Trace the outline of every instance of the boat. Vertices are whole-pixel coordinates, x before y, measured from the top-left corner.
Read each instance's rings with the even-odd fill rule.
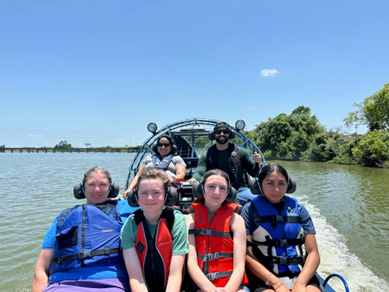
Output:
[[[208,147],[212,145],[212,141],[209,140],[208,135],[219,121],[218,120],[202,118],[192,118],[171,123],[159,129],[156,123],[152,122],[146,126],[151,135],[142,145],[138,150],[129,169],[125,190],[127,189],[131,181],[137,173],[142,161],[149,155],[154,153],[153,146],[161,135],[168,135],[172,137],[177,148],[177,153],[185,162],[187,166],[186,174],[184,182],[181,182],[179,188],[180,188],[178,200],[178,205],[184,214],[193,201],[193,197],[191,191],[191,183],[185,181],[191,178],[195,171],[200,156]],[[236,136],[232,142],[236,143],[237,145],[246,149],[252,154],[255,152],[261,154],[262,158],[262,165],[266,164],[264,156],[260,149],[256,145],[244,132],[245,124],[244,120],[237,120],[234,126],[230,127],[235,131]],[[349,292],[348,284],[344,278],[338,274],[332,274],[325,278],[325,279],[318,275],[322,284],[320,288],[322,292],[337,292],[327,283],[331,278],[336,277],[342,281],[346,292]]]

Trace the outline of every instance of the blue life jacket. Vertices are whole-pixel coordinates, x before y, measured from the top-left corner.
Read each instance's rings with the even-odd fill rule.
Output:
[[[168,169],[168,167],[172,160],[174,156],[172,154],[165,157],[161,160],[157,155],[153,155],[152,160],[153,158],[153,167],[158,168],[160,168],[164,170]]]
[[[304,243],[304,232],[301,223],[301,218],[299,212],[297,200],[291,197],[286,196],[283,198],[284,204],[280,213],[264,196],[260,195],[254,198],[251,202],[257,211],[260,217],[261,226],[256,229],[253,234],[253,245],[257,245],[253,249],[253,253],[257,258],[266,268],[274,273],[278,277],[294,277],[299,274],[304,263],[305,258],[301,247]]]
[[[90,267],[115,266],[124,262],[120,245],[120,231],[123,224],[118,209],[118,200],[110,200],[96,206],[88,205],[76,206],[72,208],[63,210],[58,218],[57,232],[56,238],[57,242],[54,253],[52,262],[49,269],[50,276],[55,273],[83,267]]]

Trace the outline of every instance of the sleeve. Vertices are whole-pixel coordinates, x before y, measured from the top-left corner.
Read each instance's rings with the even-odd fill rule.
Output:
[[[175,210],[174,213],[174,224],[172,230],[172,234],[173,246],[172,255],[178,255],[187,254],[189,250],[189,244],[187,240],[187,230],[185,218],[183,214],[179,211]]]
[[[240,215],[241,215],[245,223],[246,230],[246,234],[249,235],[253,235],[254,229],[255,231],[254,219],[255,215],[255,211],[253,207],[251,202],[249,202],[245,204],[242,210]]]
[[[241,147],[239,147],[242,157],[241,160],[243,169],[247,171],[252,177],[257,176],[257,174],[254,174],[255,164],[253,159],[252,158],[252,157],[247,150]]]
[[[313,222],[311,218],[309,213],[303,205],[299,204],[298,203],[298,207],[301,219],[301,224],[303,228],[304,232],[304,234],[316,234],[316,233]]]
[[[56,242],[57,227],[58,215],[46,233],[44,237],[42,245],[42,249],[55,249],[55,248],[57,241]]]
[[[141,165],[147,166],[146,165],[151,162],[152,162],[152,155],[147,156],[142,162]]]
[[[120,239],[121,237],[121,245],[123,250],[128,249],[135,247],[136,236],[137,230],[137,226],[134,220],[134,215],[131,215],[126,221],[121,230]]]
[[[183,159],[178,155],[177,155],[173,157],[172,161],[174,165],[182,165],[186,167],[186,165]]]
[[[198,163],[195,174],[193,176],[197,181],[201,181],[201,180],[203,176],[206,172],[207,171],[206,162],[207,150],[201,155],[198,161]]]

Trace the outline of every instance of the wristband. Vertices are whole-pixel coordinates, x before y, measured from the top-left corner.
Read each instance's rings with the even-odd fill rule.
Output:
[[[280,285],[275,288],[274,287],[274,291],[277,291],[278,288],[284,284],[282,282]]]
[[[269,281],[272,274],[273,273],[269,273],[268,278],[267,276],[267,281],[264,283],[268,286],[270,286],[269,283],[270,285]]]

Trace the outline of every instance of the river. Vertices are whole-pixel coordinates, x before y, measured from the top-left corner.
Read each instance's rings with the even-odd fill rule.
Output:
[[[280,162],[297,182],[297,191],[293,196],[303,203],[313,219],[317,233],[317,238],[321,259],[319,273],[324,276],[334,272],[343,275],[348,282],[351,292],[389,291],[389,226],[388,222],[389,208],[389,170],[317,163],[297,162]],[[100,165],[108,169],[111,173],[113,180],[124,188],[129,166],[135,154],[130,153],[0,153],[0,197],[2,202],[0,216],[1,227],[0,232],[0,291],[30,291],[35,263],[38,257],[43,236],[59,212],[63,209],[80,203],[72,194],[73,186],[81,181],[85,171],[92,166]],[[329,283],[338,291],[344,291],[340,282],[332,279]]]

